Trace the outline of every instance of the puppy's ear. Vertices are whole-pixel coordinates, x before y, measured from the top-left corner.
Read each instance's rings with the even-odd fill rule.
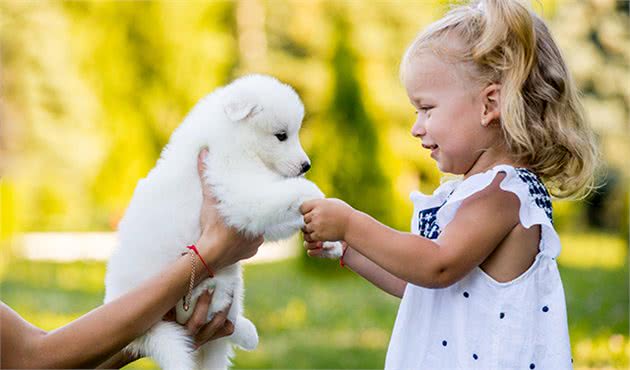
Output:
[[[233,121],[238,121],[242,120],[246,118],[250,118],[262,111],[262,107],[254,103],[245,101],[232,101],[224,104],[224,111],[229,119]]]

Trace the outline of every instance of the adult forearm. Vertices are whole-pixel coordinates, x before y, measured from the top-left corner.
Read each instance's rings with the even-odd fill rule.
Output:
[[[119,369],[127,365],[132,362],[136,361],[138,358],[133,356],[129,353],[124,350],[121,350],[100,364],[95,368],[100,369]]]
[[[344,262],[346,266],[372,283],[384,291],[394,296],[401,298],[404,292],[407,282],[393,275],[351,247],[349,247],[344,257]]]
[[[90,312],[79,319],[61,328],[41,336],[37,343],[37,349],[33,359],[37,362],[34,367],[45,368],[63,367],[62,368],[95,367],[115,354],[161,319],[179,300],[187,292],[191,270],[190,257],[185,255],[167,268],[126,294]],[[207,277],[207,273],[197,270],[198,282]]]
[[[399,232],[380,223],[365,213],[354,211],[349,220],[344,240],[360,253],[393,275],[404,281],[427,287],[438,287],[441,283],[445,256],[441,254],[439,245],[433,241],[408,233]]]

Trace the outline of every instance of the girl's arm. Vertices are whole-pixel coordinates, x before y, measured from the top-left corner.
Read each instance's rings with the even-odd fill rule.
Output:
[[[518,213],[520,203],[515,194],[501,190],[499,184],[506,174],[500,173],[488,187],[465,200],[459,208],[454,218],[442,232],[437,240],[433,241],[413,234],[400,232],[380,223],[368,215],[354,210],[343,202],[332,200],[316,200],[304,203],[302,210],[306,224],[305,241],[344,240],[360,253],[398,278],[424,287],[437,288],[449,286],[460,279],[485,260],[496,247],[519,222]]]
[[[407,282],[395,276],[364,256],[353,248],[349,246],[344,256],[344,264],[352,270],[366,279],[379,288],[388,293],[399,298],[402,298]]]
[[[353,248],[348,246],[343,258],[344,265],[363,277],[379,288],[388,293],[401,299],[407,283],[401,279],[393,275],[361,254]],[[319,257],[322,251],[322,242],[306,242],[305,245],[308,255],[312,257]]]

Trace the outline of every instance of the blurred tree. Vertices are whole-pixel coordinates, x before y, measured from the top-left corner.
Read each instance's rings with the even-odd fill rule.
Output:
[[[100,229],[114,227],[126,206],[137,182],[153,165],[170,134],[200,97],[235,77],[252,72],[270,73],[295,87],[305,103],[306,115],[302,137],[305,149],[312,155],[314,168],[309,176],[330,195],[340,197],[395,227],[406,230],[411,209],[407,196],[410,190],[432,191],[442,177],[432,160],[409,133],[414,112],[398,79],[398,64],[404,50],[417,32],[448,10],[447,1],[423,2],[393,1],[376,3],[316,1],[159,2],[25,2],[9,0],[0,2],[0,60],[2,85],[0,167],[7,175],[3,185],[3,214],[14,208],[10,224],[25,230]],[[621,194],[627,192],[628,170],[626,164],[629,121],[628,61],[629,57],[628,3],[610,0],[590,0],[568,4],[553,0],[534,2],[535,8],[547,19],[584,94],[587,111],[600,136],[606,162],[620,173]],[[560,202],[556,206],[559,225],[570,226],[587,218],[574,216],[581,204]]]
[[[371,118],[366,113],[361,94],[361,87],[356,77],[357,61],[349,45],[348,25],[340,12],[336,16],[336,45],[332,61],[333,75],[333,92],[329,110],[329,123],[332,127],[326,132],[332,135],[326,137],[314,152],[328,151],[336,154],[323,163],[331,179],[332,188],[329,195],[338,197],[384,222],[390,222],[391,206],[390,184],[383,172],[379,152],[379,138]]]
[[[578,221],[595,227],[606,224],[607,228],[628,235],[628,186],[630,175],[630,169],[627,165],[627,160],[630,156],[630,149],[627,144],[630,140],[630,19],[628,15],[630,5],[629,1],[601,0],[573,2],[570,6],[557,7],[554,12],[548,15],[549,25],[566,59],[570,69],[582,93],[588,119],[595,129],[599,137],[603,156],[602,170],[599,174],[599,183],[605,185],[585,201],[559,205],[557,214],[561,226],[575,228]],[[595,214],[606,215],[607,222],[595,221]],[[576,213],[589,213],[577,218]],[[589,207],[584,207],[585,202],[590,203]]]
[[[78,66],[67,46],[70,42],[69,21],[56,2],[39,3],[33,2],[1,1],[0,6],[0,83],[2,87],[2,130],[4,149],[2,154],[3,182],[2,223],[4,228],[8,222],[16,228],[50,230],[68,228],[86,229],[92,226],[90,196],[85,190],[90,176],[98,166],[98,149],[102,144],[98,129],[94,124],[96,102],[86,83],[78,75]]]

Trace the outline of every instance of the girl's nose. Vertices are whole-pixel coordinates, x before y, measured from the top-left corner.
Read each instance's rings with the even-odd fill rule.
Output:
[[[415,122],[411,130],[411,134],[415,137],[420,138],[426,134],[426,131],[424,126],[419,116],[418,118]]]

